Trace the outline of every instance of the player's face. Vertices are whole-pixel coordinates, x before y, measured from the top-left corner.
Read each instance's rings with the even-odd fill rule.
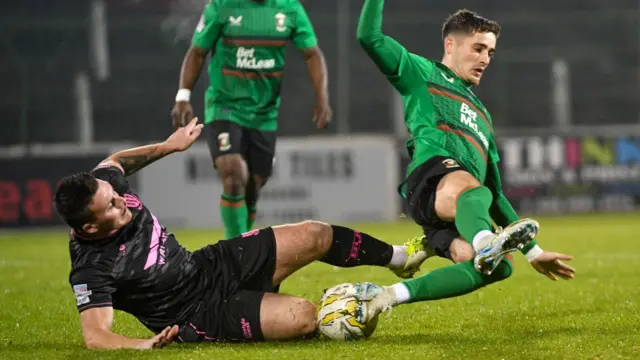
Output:
[[[495,52],[497,39],[494,33],[488,32],[482,33],[478,32],[470,36],[460,35],[454,37],[451,52],[452,62],[455,68],[454,70],[458,76],[468,83],[474,85],[478,85]]]
[[[92,202],[89,208],[93,214],[95,220],[85,225],[83,230],[88,233],[106,233],[121,228],[131,221],[132,217],[131,211],[127,208],[126,203],[124,198],[118,194],[108,182],[98,179],[98,189],[95,194]]]

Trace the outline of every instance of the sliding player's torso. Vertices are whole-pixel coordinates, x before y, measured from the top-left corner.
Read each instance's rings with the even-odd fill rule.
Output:
[[[492,121],[489,113],[467,84],[445,66],[425,59],[431,68],[427,73],[424,86],[416,89],[404,97],[405,107],[405,123],[410,134],[410,138],[407,144],[413,160],[409,168],[408,173],[432,156],[439,155],[450,157],[462,163],[469,172],[481,181],[485,179],[489,153],[493,150],[491,144],[493,137]]]

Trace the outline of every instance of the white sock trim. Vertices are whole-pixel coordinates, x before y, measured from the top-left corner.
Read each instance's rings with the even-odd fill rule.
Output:
[[[407,287],[402,283],[398,283],[391,286],[395,293],[396,303],[396,304],[400,304],[408,302],[410,299],[410,293]]]
[[[525,256],[529,262],[531,262],[538,258],[538,257],[542,255],[543,251],[538,245],[536,245],[528,251],[525,255]]]
[[[406,263],[408,258],[407,247],[405,246],[400,246],[394,245],[393,248],[393,254],[390,262],[388,265],[389,268],[403,268]]]
[[[480,244],[480,240],[488,236],[493,235],[493,232],[492,232],[488,230],[482,230],[477,233],[474,237],[472,242],[474,250],[477,252],[479,249]]]

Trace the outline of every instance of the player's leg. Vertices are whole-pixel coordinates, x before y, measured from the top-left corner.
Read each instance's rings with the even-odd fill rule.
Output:
[[[260,322],[261,332],[264,340],[271,341],[298,339],[313,334],[316,329],[316,306],[308,300],[297,297],[285,295],[269,293],[265,293],[260,306]]]
[[[305,221],[300,223],[265,228],[248,232],[241,236],[219,242],[209,247],[220,254],[241,289],[256,291],[277,292],[279,284],[287,277],[299,269],[316,260],[342,267],[350,267],[362,265],[372,265],[392,268],[402,266],[407,258],[406,247],[389,245],[367,234],[352,230],[348,228],[315,221]]]
[[[455,263],[460,263],[466,261],[473,260],[475,256],[475,252],[472,246],[462,238],[456,229],[454,224],[450,224],[454,226],[449,226],[441,228],[424,228],[423,244],[429,253],[448,259]]]
[[[399,304],[435,300],[459,296],[472,292],[495,282],[503,280],[509,277],[513,271],[512,263],[507,259],[502,260],[488,276],[476,270],[473,260],[475,253],[472,246],[461,237],[453,225],[437,228],[425,228],[425,235],[424,240],[425,246],[439,256],[452,260],[455,264],[436,269],[422,276],[386,287],[380,288],[380,292],[371,299],[369,316],[374,316],[381,311]]]
[[[513,273],[513,265],[509,259],[503,259],[489,276],[475,270],[474,261],[466,261],[436,269],[424,275],[389,286],[380,288],[378,293],[371,299],[370,304],[369,318],[387,309],[401,304],[444,299],[464,295],[496,282],[506,279]]]
[[[472,245],[477,255],[474,260],[479,271],[489,274],[506,254],[514,251],[530,242],[537,233],[538,229],[537,222],[527,219],[517,222],[506,228],[500,234],[494,234],[491,218],[489,211],[493,198],[491,191],[468,172],[455,160],[441,156],[435,156],[417,168],[410,176],[407,181],[408,193],[410,194],[409,203],[414,221],[423,226],[439,226],[443,223],[454,223],[457,230],[466,241]]]
[[[244,147],[244,129],[234,123],[223,120],[216,120],[206,126],[208,144],[214,164],[223,185],[223,192],[220,199],[220,213],[225,229],[225,238],[230,238],[241,234],[247,231],[247,208],[245,204],[245,190],[249,175],[247,165],[243,157]]]
[[[319,260],[336,266],[347,267],[362,265],[373,265],[393,267],[401,266],[407,259],[406,248],[387,244],[366,234],[343,227],[315,221],[307,221],[299,223],[279,226],[252,231],[231,239],[221,241],[206,248],[203,253],[210,258],[220,260],[214,265],[226,269],[224,273],[231,277],[222,310],[216,312],[223,315],[223,326],[217,330],[216,334],[221,333],[225,339],[263,340],[280,340],[298,338],[311,333],[315,330],[315,306],[307,300],[299,298],[274,294],[281,282],[292,273],[313,261]]]
[[[472,246],[462,238],[453,224],[448,224],[447,226],[438,228],[430,227],[423,228],[424,232],[424,236],[423,239],[425,247],[431,249],[432,253],[440,257],[448,259],[456,263],[473,260],[475,252]]]
[[[223,317],[225,337],[232,339],[239,339],[251,341],[271,341],[297,339],[301,338],[314,332],[316,328],[315,314],[316,306],[308,300],[297,297],[266,292],[241,290],[225,301],[223,308]]]
[[[247,142],[247,162],[250,175],[246,190],[246,201],[248,212],[248,219],[247,228],[251,230],[255,222],[255,218],[257,210],[257,205],[260,191],[272,174],[275,155],[276,139],[276,133],[267,131],[247,130],[248,141]]]
[[[260,191],[265,184],[267,179],[262,178],[264,177],[254,175],[250,175],[245,192],[245,201],[248,212],[247,231],[252,230],[255,223],[257,210],[257,203],[259,196]]]
[[[273,277],[273,284],[278,285],[286,278],[301,268],[314,261],[320,261],[339,267],[350,267],[368,265],[394,268],[403,267],[407,259],[406,247],[390,245],[367,234],[344,227],[315,221],[306,221],[300,223],[273,227],[276,243],[277,252],[275,269]]]
[[[209,341],[220,342],[256,341],[267,341],[298,339],[314,333],[316,328],[315,315],[316,308],[314,304],[303,298],[260,291],[238,289],[230,295],[220,301],[209,303],[205,311],[181,327],[178,337],[178,341],[185,342],[205,342]]]

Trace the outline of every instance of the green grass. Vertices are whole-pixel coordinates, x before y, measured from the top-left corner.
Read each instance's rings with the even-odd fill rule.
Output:
[[[0,237],[0,359],[119,359],[123,358],[162,359],[387,359],[597,359],[640,358],[640,242],[640,214],[539,219],[542,231],[538,239],[543,248],[575,255],[572,264],[578,271],[576,280],[553,282],[538,274],[517,253],[515,272],[510,279],[462,297],[434,302],[418,303],[395,308],[388,317],[382,315],[377,330],[369,340],[355,343],[342,343],[319,339],[284,343],[171,345],[163,349],[148,352],[128,351],[108,351],[90,352],[83,347],[74,297],[68,283],[69,257],[65,231],[3,233]],[[318,263],[304,269],[287,280],[282,287],[282,292],[318,300],[322,289],[343,282],[371,281],[380,284],[391,284],[398,280],[386,269],[368,267],[341,269]],[[417,233],[417,227],[408,221],[389,224],[362,224],[358,229],[394,243],[400,243]],[[151,333],[130,316],[117,311],[113,331],[132,337],[150,337]],[[218,238],[222,232],[177,230],[177,238],[188,248],[194,250]],[[442,259],[429,259],[424,270],[449,264]]]

